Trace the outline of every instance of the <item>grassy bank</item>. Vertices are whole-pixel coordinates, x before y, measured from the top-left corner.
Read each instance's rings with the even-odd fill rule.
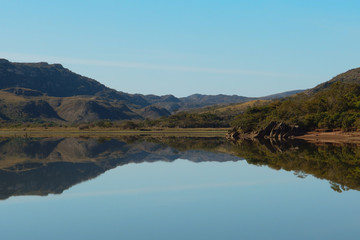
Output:
[[[146,135],[169,136],[192,136],[213,137],[217,136],[222,137],[225,135],[228,129],[226,128],[162,128],[152,129],[130,130],[123,130],[115,128],[96,128],[86,129],[82,130],[78,128],[66,127],[68,128],[56,127],[51,127],[47,128],[4,128],[0,129],[0,136],[16,136],[31,137],[54,136],[60,137],[73,136],[107,136],[130,135]]]

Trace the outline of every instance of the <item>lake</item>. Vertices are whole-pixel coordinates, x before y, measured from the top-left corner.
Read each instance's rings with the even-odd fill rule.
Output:
[[[360,147],[351,144],[339,145],[314,145],[306,142],[292,141],[286,143],[245,141],[235,144],[228,142],[223,138],[193,138],[124,136],[116,138],[0,138],[0,202],[2,239],[133,239],[309,239],[356,239],[360,231]]]

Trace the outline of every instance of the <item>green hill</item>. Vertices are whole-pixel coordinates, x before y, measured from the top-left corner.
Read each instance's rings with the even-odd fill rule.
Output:
[[[234,118],[231,125],[241,129],[246,132],[256,131],[273,121],[282,122],[292,125],[299,125],[303,130],[307,131],[319,128],[329,129],[333,129],[337,128],[345,130],[354,130],[360,128],[360,67],[341,74],[326,82],[319,85],[314,88],[284,99],[273,101],[265,105],[251,108]]]

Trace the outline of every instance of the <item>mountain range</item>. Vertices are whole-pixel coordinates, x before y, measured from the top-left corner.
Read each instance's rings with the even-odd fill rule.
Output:
[[[73,72],[59,64],[49,64],[45,62],[35,63],[16,63],[0,58],[0,121],[7,122],[20,122],[49,121],[71,123],[91,122],[103,119],[116,120],[143,119],[155,119],[164,116],[169,116],[175,112],[215,105],[222,105],[245,102],[257,99],[269,99],[282,98],[302,91],[300,90],[292,91],[258,98],[254,98],[235,95],[206,95],[196,94],[181,98],[170,95],[158,96],[154,95],[130,94],[109,88],[93,79],[85,77]]]

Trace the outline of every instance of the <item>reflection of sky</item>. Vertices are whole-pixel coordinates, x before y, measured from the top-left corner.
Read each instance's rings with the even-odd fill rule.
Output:
[[[47,197],[14,197],[0,203],[1,215],[0,219],[3,235],[2,239],[71,239],[355,239],[360,222],[359,211],[360,194],[356,191],[350,191],[339,194],[331,190],[328,182],[316,179],[310,176],[305,179],[299,179],[289,172],[272,170],[267,167],[248,166],[245,161],[220,163],[214,162],[194,163],[182,160],[178,160],[172,163],[161,162],[126,165],[107,172],[97,178],[78,185],[66,191],[61,195],[51,195]]]

